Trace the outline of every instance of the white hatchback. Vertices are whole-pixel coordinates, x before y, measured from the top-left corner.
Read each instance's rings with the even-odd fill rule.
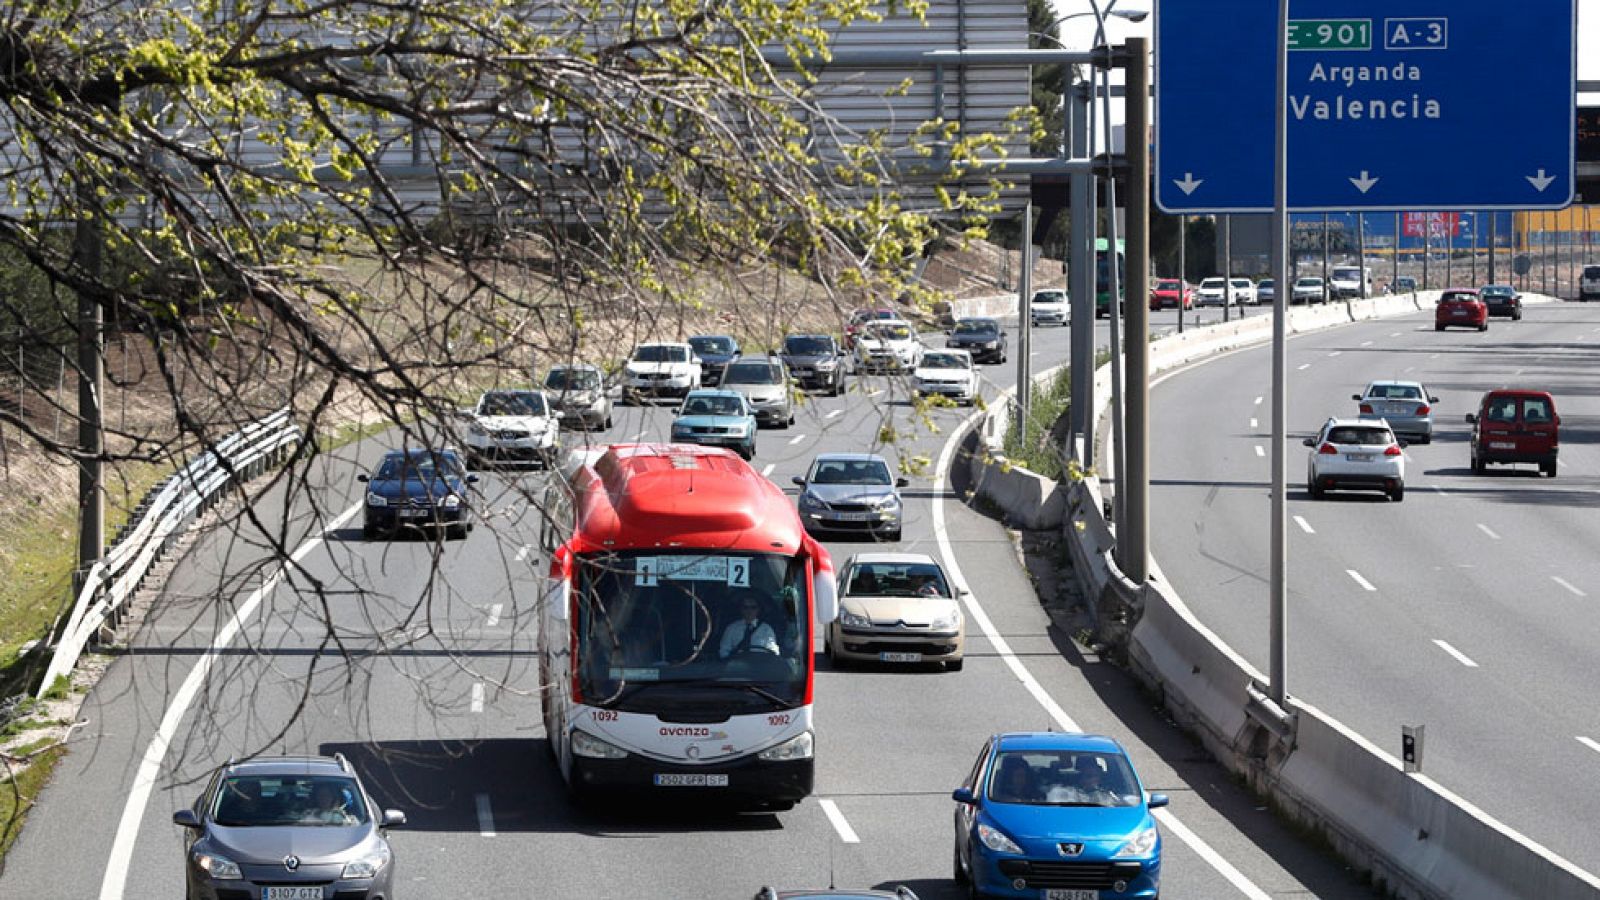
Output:
[[[1049,324],[1066,325],[1069,321],[1069,297],[1066,291],[1057,289],[1048,289],[1035,292],[1029,301],[1029,309],[1031,324],[1038,326]]]
[[[1307,489],[1312,499],[1320,499],[1330,490],[1380,491],[1396,502],[1403,500],[1405,471],[1404,443],[1399,441],[1387,424],[1379,420],[1329,418],[1315,437],[1305,439],[1302,444],[1311,449],[1307,466]]]
[[[919,396],[943,396],[960,403],[970,405],[974,403],[977,395],[977,378],[970,353],[964,349],[926,350],[913,376],[913,388]]]

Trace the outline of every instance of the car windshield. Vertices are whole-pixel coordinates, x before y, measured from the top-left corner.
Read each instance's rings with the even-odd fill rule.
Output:
[[[783,381],[781,368],[775,364],[761,363],[737,364],[728,367],[723,380],[725,384],[779,384]]]
[[[987,335],[999,333],[999,324],[992,320],[963,320],[958,322],[954,330],[954,334],[967,335]]]
[[[1412,400],[1421,399],[1422,395],[1421,389],[1414,385],[1374,385],[1369,390],[1367,396],[1371,398],[1395,400]]]
[[[1202,281],[1201,286],[1203,289],[1208,288],[1223,288],[1225,283],[1223,279],[1219,278],[1209,278]]]
[[[828,355],[833,353],[832,343],[828,338],[792,336],[785,339],[784,352],[789,355],[796,356],[813,356]]]
[[[1117,807],[1136,806],[1142,801],[1142,795],[1129,763],[1120,754],[1063,750],[1019,750],[998,752],[991,767],[988,785],[988,800],[999,803],[1045,806],[1088,806]]]
[[[466,473],[459,459],[452,453],[421,453],[417,454],[386,456],[376,476],[377,480],[403,480],[431,481],[437,477],[462,477]],[[436,467],[442,468],[442,473],[436,471]]]
[[[908,325],[901,323],[886,323],[882,324],[875,324],[870,328],[872,335],[881,340],[908,340],[911,336],[911,331]]]
[[[709,337],[701,336],[689,338],[688,342],[694,351],[701,354],[731,354],[734,350],[734,342],[728,337]]]
[[[1486,286],[1480,292],[1480,296],[1485,297],[1513,297],[1515,292],[1511,287],[1505,286]]]
[[[279,775],[239,775],[224,777],[213,800],[210,815],[217,825],[227,827],[323,826],[329,827],[362,825],[369,821],[369,813],[357,784],[353,779],[337,776]]]
[[[1158,282],[1156,290],[1161,291],[1176,291],[1180,289],[1180,283],[1175,280],[1166,280]]]
[[[1336,280],[1360,280],[1360,270],[1353,268],[1335,268],[1331,277]]]
[[[921,368],[942,369],[968,369],[967,361],[964,356],[952,353],[930,352],[924,355],[921,364]]]
[[[1230,283],[1235,287],[1247,287],[1251,286],[1251,282],[1247,279],[1235,279]]]
[[[1322,282],[1320,278],[1302,278],[1297,280],[1296,286],[1317,288],[1321,286]]]
[[[731,553],[632,551],[583,555],[578,559],[577,678],[586,703],[627,709],[633,699],[689,702],[682,690],[659,695],[645,688],[656,685],[723,691],[753,685],[761,688],[739,696],[738,703],[755,702],[770,706],[774,696],[787,706],[799,703],[804,696],[807,659],[811,653],[805,567],[802,559],[771,553]]]
[[[886,462],[880,459],[850,460],[827,459],[819,460],[814,467],[808,480],[816,484],[881,485],[891,485],[893,480]]]
[[[1275,286],[1275,281],[1272,279],[1265,279],[1258,283],[1258,288],[1271,288]]]
[[[859,323],[873,320],[894,318],[896,314],[893,310],[883,309],[874,309],[870,310],[857,310],[852,316],[852,320]]]
[[[1044,303],[1063,303],[1067,302],[1067,297],[1064,292],[1051,290],[1053,291],[1041,291],[1034,294],[1031,300],[1033,304]]]
[[[1330,429],[1326,442],[1341,445],[1383,446],[1395,443],[1392,433],[1386,429],[1355,426],[1341,426]]]
[[[744,414],[742,399],[736,396],[692,396],[685,403],[680,415],[689,416],[738,416]]]
[[[1461,292],[1448,292],[1442,295],[1441,302],[1470,302],[1478,300],[1478,296],[1471,292],[1459,291]]]
[[[600,379],[597,371],[586,369],[553,369],[546,376],[545,387],[554,390],[586,391],[598,388]]]
[[[634,361],[641,362],[688,362],[688,348],[674,345],[644,345],[637,348],[633,357]]]
[[[547,416],[546,399],[540,394],[533,392],[495,392],[486,394],[481,398],[478,408],[478,414],[488,416]]]
[[[951,597],[949,586],[942,571],[937,565],[930,562],[865,562],[853,566],[845,594],[855,597]]]

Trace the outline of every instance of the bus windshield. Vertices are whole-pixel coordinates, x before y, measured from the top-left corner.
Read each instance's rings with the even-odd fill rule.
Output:
[[[1097,253],[1096,264],[1096,284],[1098,292],[1110,292],[1110,272],[1105,253]],[[1125,258],[1119,253],[1117,257],[1118,265],[1117,271],[1119,295],[1125,292],[1126,280]]]
[[[625,710],[650,711],[682,707],[788,708],[803,703],[811,641],[805,602],[805,567],[801,559],[775,554],[750,553],[629,551],[580,556],[577,587],[581,599],[577,622],[579,685],[588,704]]]

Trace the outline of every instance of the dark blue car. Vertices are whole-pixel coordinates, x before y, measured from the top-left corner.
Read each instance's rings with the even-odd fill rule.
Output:
[[[1167,805],[1165,794],[1147,795],[1123,747],[1112,738],[1078,733],[1007,733],[991,737],[961,787],[955,790],[954,878],[970,887],[974,897],[1029,898],[1033,900],[1111,900],[1115,898],[1156,898],[1159,890],[1161,836],[1150,810]]]
[[[467,486],[478,481],[477,476],[468,474],[461,458],[455,451],[412,449],[387,452],[374,475],[358,475],[358,480],[367,485],[364,507],[363,536],[368,539],[405,528],[444,528],[449,537],[464,537],[471,527]]]
[[[702,335],[690,337],[687,341],[700,361],[702,370],[701,385],[710,386],[721,384],[724,371],[729,363],[741,356],[741,350],[738,343],[733,337],[725,335],[710,336]]]

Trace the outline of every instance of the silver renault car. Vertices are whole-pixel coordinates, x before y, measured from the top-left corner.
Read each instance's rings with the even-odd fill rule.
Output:
[[[392,900],[394,861],[386,830],[406,822],[403,812],[378,808],[343,755],[262,758],[224,765],[212,777],[192,808],[174,812],[173,821],[186,829],[186,900]]]
[[[792,481],[802,488],[798,505],[801,521],[809,531],[851,532],[892,541],[900,540],[903,524],[903,505],[898,489],[909,484],[906,478],[893,476],[888,462],[880,455],[868,453],[827,453],[817,456],[805,477],[795,476]]]

